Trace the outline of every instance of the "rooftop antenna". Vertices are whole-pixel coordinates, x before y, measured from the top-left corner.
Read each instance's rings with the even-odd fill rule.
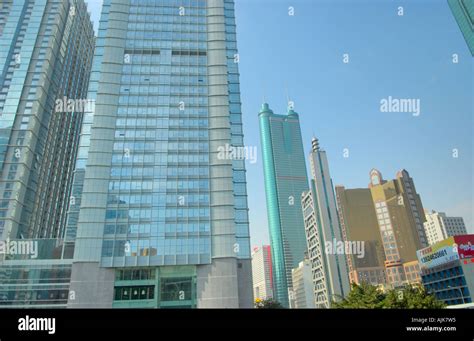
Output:
[[[287,84],[285,84],[285,90],[287,102],[287,105],[288,109],[289,109],[293,109],[293,107],[291,104],[291,108],[290,107],[290,98]]]
[[[266,84],[262,83],[262,88],[263,94],[262,98],[263,96],[262,100],[263,98],[263,103],[266,103],[265,89],[265,85]]]

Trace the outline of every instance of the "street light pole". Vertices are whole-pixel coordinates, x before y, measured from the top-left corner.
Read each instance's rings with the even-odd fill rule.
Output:
[[[461,294],[461,298],[464,305],[465,303],[464,296],[462,291],[460,287],[456,287],[448,286],[448,288],[460,290],[459,291]]]

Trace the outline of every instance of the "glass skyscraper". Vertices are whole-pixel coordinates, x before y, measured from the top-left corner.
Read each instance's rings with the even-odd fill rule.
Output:
[[[70,104],[86,99],[95,40],[92,24],[85,4],[82,0],[63,1],[59,0],[1,0],[0,6],[0,240],[7,245],[20,244],[28,248],[6,253],[13,248],[5,247],[0,255],[0,304],[9,306],[66,305],[73,250],[67,248],[64,242],[66,213],[70,197],[72,178],[83,114],[82,107]],[[58,101],[69,102],[70,106],[58,105]]]
[[[303,192],[308,190],[308,180],[298,113],[289,108],[287,115],[276,115],[265,102],[259,113],[260,130],[263,160],[265,187],[269,228],[273,265],[274,298],[284,306],[289,307],[288,291],[292,289],[292,269],[298,267],[299,262],[303,261],[305,253],[307,249],[303,216],[301,208],[301,196]]]
[[[69,207],[66,236],[69,243],[75,246],[69,307],[232,308],[253,306],[245,160],[232,158],[221,149],[243,147],[243,143],[234,3],[230,0],[104,0],[88,96],[96,100],[95,110],[86,114],[83,125],[73,187],[74,202]]]
[[[459,27],[462,33],[470,51],[472,56],[474,56],[474,1],[470,0],[448,0],[448,4]]]

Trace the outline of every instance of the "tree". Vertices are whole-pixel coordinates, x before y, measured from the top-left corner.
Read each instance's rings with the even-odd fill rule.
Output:
[[[284,307],[277,301],[271,298],[263,300],[257,298],[255,301],[255,308],[260,309],[283,309]]]
[[[353,283],[350,291],[348,295],[342,300],[333,302],[332,306],[336,308],[371,308],[369,309],[382,308],[383,306],[384,294],[376,287],[364,282],[359,285]]]
[[[391,289],[384,293],[378,288],[367,283],[362,283],[359,285],[353,283],[350,293],[342,300],[338,302],[333,302],[333,307],[338,308],[376,308],[374,309],[389,308],[413,309],[420,308],[433,308],[438,309],[446,307],[446,303],[437,300],[434,295],[429,295],[422,286],[415,286],[407,285],[402,288]]]
[[[430,308],[437,309],[444,308],[447,306],[444,302],[437,300],[435,296],[427,293],[423,286],[413,286],[407,285],[401,289],[392,289],[387,292],[384,302],[384,308],[402,308],[415,309]]]

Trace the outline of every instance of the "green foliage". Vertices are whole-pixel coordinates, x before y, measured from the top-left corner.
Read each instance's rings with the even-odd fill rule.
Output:
[[[263,300],[257,299],[255,302],[255,308],[260,309],[283,309],[284,307],[277,301],[270,298],[270,299]]]
[[[350,293],[342,300],[338,302],[333,302],[333,308],[354,308],[389,309],[393,308],[406,309],[415,309],[432,308],[437,309],[444,308],[446,304],[437,300],[434,296],[427,293],[423,287],[419,286],[412,286],[408,285],[402,288],[393,289],[383,292],[376,287],[366,283],[358,285],[353,283]]]

